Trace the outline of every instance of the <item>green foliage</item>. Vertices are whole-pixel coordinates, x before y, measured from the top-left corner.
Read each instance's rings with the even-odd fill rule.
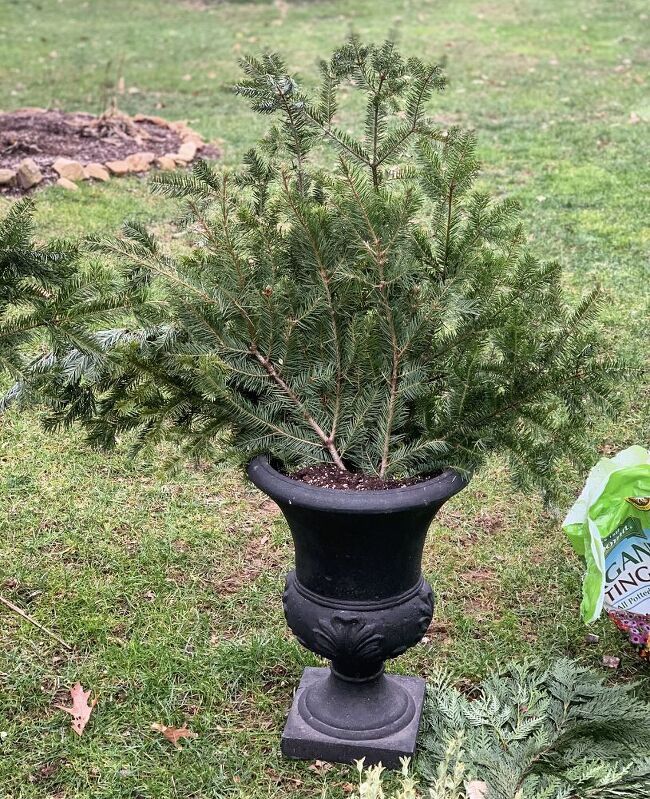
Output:
[[[472,793],[473,786],[484,785],[484,783],[465,783],[466,768],[461,759],[463,736],[458,735],[449,739],[443,758],[438,765],[435,777],[428,785],[428,799],[485,799],[480,793]],[[355,762],[359,773],[359,785],[358,792],[351,795],[351,799],[420,799],[418,784],[409,767],[411,761],[407,758],[401,758],[402,767],[398,777],[399,787],[392,790],[386,788],[385,768],[380,764],[364,768],[365,758]]]
[[[76,264],[76,249],[62,243],[54,243],[40,248],[33,241],[33,206],[30,200],[23,200],[13,205],[4,219],[0,221],[0,319],[2,323],[0,330],[0,369],[15,377],[19,377],[21,368],[21,348],[39,341],[44,327],[54,332],[53,320],[59,303],[66,301],[75,290]]]
[[[629,799],[647,796],[650,789],[650,716],[647,704],[633,697],[630,685],[605,685],[601,677],[567,660],[558,660],[547,669],[529,664],[515,664],[489,675],[470,697],[453,687],[451,676],[441,672],[434,674],[429,686],[421,753],[417,765],[423,780],[437,787],[445,775],[457,782],[458,761],[462,762],[465,782],[481,788],[483,799],[585,799],[589,797]]]
[[[358,792],[351,795],[351,799],[418,799],[415,779],[409,771],[409,758],[402,758],[402,767],[399,777],[399,788],[393,792],[387,793],[384,788],[383,780],[385,769],[381,764],[364,768],[365,758],[356,762],[359,778],[359,785]]]
[[[414,778],[409,772],[409,758],[402,758],[402,769],[400,773],[400,789],[388,794],[384,791],[383,778],[385,770],[381,764],[364,769],[364,758],[356,761],[357,769],[359,773],[359,788],[358,793],[353,793],[350,799],[384,799],[387,795],[389,799],[417,799],[416,783]]]
[[[280,119],[237,171],[215,170],[200,162],[191,173],[157,177],[154,191],[185,200],[184,220],[197,240],[187,255],[171,257],[137,224],[126,225],[120,239],[95,242],[94,249],[111,256],[118,273],[97,269],[95,277],[107,316],[124,315],[114,329],[97,333],[94,321],[78,331],[79,343],[35,369],[28,384],[51,404],[50,425],[82,421],[94,443],[110,447],[122,431],[135,430],[137,446],[171,437],[187,453],[206,455],[227,442],[242,460],[266,451],[288,468],[323,461],[388,477],[430,472],[448,466],[471,473],[491,451],[507,453],[520,484],[530,479],[551,490],[555,461],[566,456],[583,465],[591,456],[587,435],[594,408],[610,408],[620,365],[600,352],[594,325],[599,297],[595,291],[572,309],[563,298],[559,265],[541,263],[526,250],[514,202],[494,199],[473,188],[478,170],[475,135],[458,129],[440,130],[426,114],[427,102],[445,85],[439,68],[415,58],[404,60],[391,41],[380,46],[364,45],[354,36],[321,65],[321,88],[314,99],[304,93],[276,54],[244,59],[244,80],[235,88],[257,112]],[[363,135],[356,139],[336,123],[344,83],[350,84],[364,99]]]

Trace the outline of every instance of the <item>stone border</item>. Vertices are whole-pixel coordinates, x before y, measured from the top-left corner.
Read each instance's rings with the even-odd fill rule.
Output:
[[[89,180],[106,181],[112,176],[120,176],[130,174],[142,174],[154,168],[164,171],[169,171],[189,165],[195,158],[198,152],[206,146],[206,142],[201,135],[192,129],[183,121],[170,121],[158,116],[138,114],[129,118],[134,122],[147,122],[167,128],[177,133],[181,141],[178,151],[158,156],[154,153],[146,151],[138,151],[121,160],[101,162],[91,162],[84,164],[76,160],[60,157],[53,162],[52,167],[59,176],[55,184],[69,190],[77,190],[79,181]],[[0,186],[12,186],[26,191],[41,183],[44,177],[38,165],[30,158],[26,158],[14,169],[0,168]],[[39,113],[46,113],[48,109],[38,108],[22,108],[12,112]]]

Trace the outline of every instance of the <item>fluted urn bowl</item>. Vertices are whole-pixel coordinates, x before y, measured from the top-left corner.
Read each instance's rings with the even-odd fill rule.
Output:
[[[421,564],[425,536],[433,518],[442,505],[467,484],[463,477],[451,469],[431,479],[408,486],[383,490],[347,490],[316,487],[285,475],[274,468],[266,457],[258,457],[249,464],[248,474],[252,482],[278,504],[287,521],[295,546],[295,570],[288,574],[283,599],[285,615],[290,628],[303,646],[332,662],[329,668],[306,668],[297,691],[282,738],[282,751],[288,757],[348,762],[365,756],[367,764],[380,762],[387,767],[399,766],[399,757],[413,756],[424,698],[424,680],[384,674],[384,661],[398,656],[420,641],[432,620],[434,601],[431,587],[422,575]]]

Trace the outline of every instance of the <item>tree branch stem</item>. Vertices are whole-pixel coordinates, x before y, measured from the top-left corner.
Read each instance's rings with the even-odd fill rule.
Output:
[[[331,436],[328,436],[322,428],[305,407],[300,399],[282,377],[277,370],[269,358],[265,357],[253,344],[250,348],[250,352],[273,380],[291,400],[303,416],[305,420],[316,434],[321,441],[324,447],[329,453],[333,461],[340,470],[347,471],[338,451]]]
[[[72,650],[72,647],[61,638],[51,631],[17,606],[2,596],[0,594],[0,602],[13,612],[39,629],[44,632],[58,642],[67,650]]]

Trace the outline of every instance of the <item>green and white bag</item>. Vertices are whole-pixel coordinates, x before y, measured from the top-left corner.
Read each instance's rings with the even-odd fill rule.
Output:
[[[600,616],[603,609],[642,616],[650,614],[650,452],[639,446],[632,446],[610,459],[604,458],[592,469],[582,493],[565,518],[563,527],[577,553],[585,558],[587,568],[583,583],[582,616],[586,622],[593,622]]]

